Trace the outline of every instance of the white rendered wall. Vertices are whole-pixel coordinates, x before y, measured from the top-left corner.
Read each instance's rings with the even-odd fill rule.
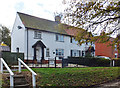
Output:
[[[64,49],[64,58],[68,58],[66,57],[70,56],[71,50],[76,50],[85,51],[85,47],[89,47],[89,43],[88,45],[83,44],[80,46],[76,44],[72,43],[70,43],[70,36],[64,36],[64,42],[60,42],[56,41],[56,34],[54,33],[46,32],[42,32],[41,30],[42,36],[41,34],[42,38],[43,39],[34,39],[34,31],[36,30],[28,29],[28,58],[29,60],[33,60],[34,53],[34,49],[32,47],[36,42],[40,40],[44,43],[46,47],[44,50],[44,57],[47,61],[48,58],[53,58],[56,56],[54,55],[53,54],[54,51],[55,53],[56,49]],[[18,47],[19,48],[19,52],[24,53],[25,59],[27,59],[27,28],[26,30],[21,20],[20,21],[20,17],[17,15],[19,14],[17,14],[13,28],[11,36],[11,50],[12,52],[16,52],[16,48]],[[46,48],[50,48],[49,49],[50,53],[50,57],[46,57]],[[18,29],[18,26],[21,26],[22,28],[23,29]]]
[[[28,48],[29,46],[28,51],[28,58],[31,60],[33,60],[34,53],[34,49],[32,47],[36,42],[40,40],[44,43],[46,47],[44,50],[44,57],[47,61],[48,58],[54,58],[55,56],[53,54],[54,51],[55,53],[56,49],[64,49],[64,58],[68,58],[66,57],[70,56],[70,50],[77,50],[84,51],[86,46],[84,45],[86,44],[83,44],[80,46],[76,44],[70,43],[70,36],[64,36],[64,42],[60,42],[56,41],[56,34],[55,33],[43,32],[41,30],[42,35],[41,33],[42,39],[34,39],[34,30],[29,29],[28,32],[28,37],[29,35],[28,41]],[[46,57],[46,48],[50,48],[49,49],[50,53],[50,57]],[[25,50],[25,60],[27,57],[27,50]],[[25,43],[26,48],[27,46],[26,47],[27,44]]]
[[[24,32],[25,34],[25,28],[22,22],[21,21],[19,16],[18,15],[17,13],[14,25],[12,30],[11,37],[11,52],[16,52],[16,48],[18,47],[19,48],[19,52],[25,53],[24,52],[25,47],[24,46],[25,36]],[[18,29],[18,25],[19,26],[23,27],[20,29]]]

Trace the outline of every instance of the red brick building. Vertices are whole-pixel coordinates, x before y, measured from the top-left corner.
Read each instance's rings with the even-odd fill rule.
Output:
[[[95,42],[95,56],[104,56],[112,58],[118,58],[119,56],[117,49],[117,46],[114,46],[114,48],[111,46],[108,45],[113,42],[112,41],[111,39],[110,41],[109,41],[105,43],[101,43]]]

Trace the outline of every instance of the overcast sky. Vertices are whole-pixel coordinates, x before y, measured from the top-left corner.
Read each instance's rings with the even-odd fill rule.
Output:
[[[29,14],[35,16],[51,20],[54,20],[54,12],[60,12],[64,11],[64,6],[62,2],[64,1],[62,0],[1,0],[0,5],[0,24],[1,24],[8,27],[11,30],[13,26],[15,19],[16,16],[16,12],[20,12]]]

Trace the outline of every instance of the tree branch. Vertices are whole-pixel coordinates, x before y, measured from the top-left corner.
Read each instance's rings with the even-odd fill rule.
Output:
[[[105,21],[113,19],[116,19],[120,18],[120,16],[112,18],[110,18],[106,19],[102,21],[96,22],[95,22],[91,25],[103,23]]]

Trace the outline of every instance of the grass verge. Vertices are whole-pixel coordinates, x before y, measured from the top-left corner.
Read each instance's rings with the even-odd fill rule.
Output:
[[[120,67],[88,67],[86,68],[36,68],[32,69],[37,73],[37,86],[74,86],[72,87],[77,86],[86,87],[94,85],[99,85],[99,84],[107,82],[115,79],[119,77],[120,75],[120,71],[119,73]]]

